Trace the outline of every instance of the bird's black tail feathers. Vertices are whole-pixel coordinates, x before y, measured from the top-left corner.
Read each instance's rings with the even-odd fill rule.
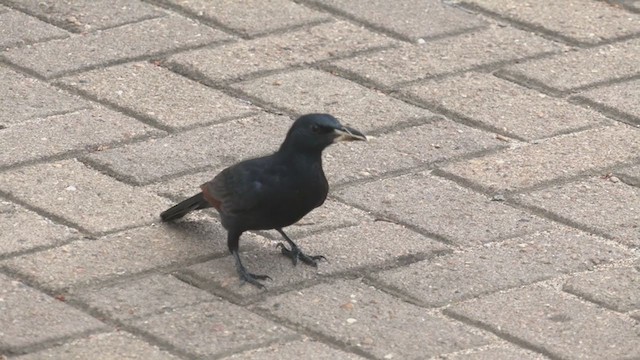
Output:
[[[160,216],[163,222],[166,222],[181,218],[190,212],[194,210],[207,208],[212,206],[205,200],[202,192],[201,192],[177,204],[161,213]]]

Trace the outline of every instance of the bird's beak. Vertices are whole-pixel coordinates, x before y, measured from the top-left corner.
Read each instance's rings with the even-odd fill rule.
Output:
[[[366,136],[357,130],[344,126],[333,131],[336,135],[334,142],[347,141],[356,141],[358,140],[367,141]]]

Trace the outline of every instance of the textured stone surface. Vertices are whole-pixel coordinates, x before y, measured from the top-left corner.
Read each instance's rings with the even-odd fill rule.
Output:
[[[262,360],[302,359],[317,360],[332,360],[336,359],[353,360],[365,359],[363,357],[336,349],[319,342],[308,340],[301,340],[282,344],[276,343],[269,346],[253,350],[250,350],[227,357],[222,358],[228,360],[249,359]]]
[[[0,47],[2,49],[54,39],[64,38],[68,36],[67,32],[49,24],[43,22],[37,19],[17,11],[8,11],[0,14],[0,22],[3,26],[0,29]]]
[[[103,324],[95,319],[18,281],[14,280],[0,273],[0,321],[3,325],[0,334],[0,354],[9,351],[19,353],[21,347],[33,345],[40,342],[54,340],[104,328]]]
[[[630,186],[621,182],[615,182],[599,177],[594,177],[582,181],[556,186],[526,194],[517,195],[516,199],[527,205],[540,208],[588,228],[595,229],[624,244],[636,246],[640,246],[640,188]]]
[[[512,148],[481,157],[450,164],[443,167],[445,171],[469,180],[485,188],[493,190],[519,190],[555,180],[588,172],[592,172],[618,164],[632,161],[640,156],[640,131],[625,125],[614,125],[553,138],[540,142]]]
[[[384,217],[410,224],[457,244],[463,245],[484,243],[533,232],[548,227],[549,223],[539,218],[496,201],[462,187],[450,181],[432,176],[426,172],[414,174],[410,174],[350,187],[337,192],[337,196],[350,204],[356,204]],[[389,189],[404,189],[400,193]]]
[[[251,74],[273,70],[345,56],[360,51],[387,46],[395,43],[390,39],[346,22],[338,21],[289,32],[282,35],[275,35],[248,41],[243,41],[224,45],[212,48],[204,48],[171,56],[168,61],[170,65],[183,72],[190,72],[204,77],[213,82],[237,80]]]
[[[524,82],[532,82],[537,85],[559,92],[572,91],[585,87],[605,82],[629,77],[640,74],[640,69],[637,65],[637,59],[640,53],[640,39],[633,39],[628,41],[586,49],[566,52],[552,56],[520,63],[507,68],[503,75]]]
[[[67,160],[54,163],[41,164],[0,173],[0,190],[33,206],[60,217],[74,224],[79,228],[85,229],[93,233],[100,233],[149,223],[157,218],[159,209],[165,207],[167,203],[153,194],[147,194],[89,168],[74,160]]]
[[[321,71],[310,69],[306,69],[287,73],[277,74],[251,81],[240,83],[233,86],[254,97],[289,112],[301,115],[306,113],[321,112],[329,113],[335,116],[345,125],[350,125],[361,131],[366,132],[378,128],[389,128],[397,124],[422,122],[435,115],[429,111],[406,103],[339,77]],[[297,94],[294,98],[290,94]]]
[[[199,24],[194,21],[177,16],[168,16],[126,25],[86,35],[78,35],[60,40],[51,41],[30,46],[12,49],[2,54],[7,60],[22,67],[30,69],[41,76],[47,78],[57,77],[71,71],[84,70],[111,63],[156,55],[173,50],[184,49],[217,41],[229,39],[224,33]]]
[[[405,45],[391,49],[341,60],[334,61],[330,64],[339,69],[356,75],[379,86],[392,87],[404,82],[481,67],[547,53],[558,51],[563,47],[524,31],[493,25],[486,29],[455,37],[431,41],[422,45]]]
[[[221,301],[214,301],[185,307],[146,318],[131,320],[130,324],[196,357],[200,358],[227,353],[244,349],[250,346],[258,346],[272,342],[279,339],[293,338],[296,334],[284,327],[230,303]]]
[[[512,239],[502,243],[490,244],[461,253],[455,253],[423,261],[400,269],[387,271],[376,276],[384,285],[398,290],[429,306],[437,307],[487,293],[531,283],[557,276],[561,274],[591,270],[595,266],[632,256],[632,254],[619,248],[613,248],[594,236],[564,228],[536,233]]]
[[[220,0],[216,1],[200,0],[159,0],[159,1],[179,8],[211,21],[222,25],[246,36],[252,37],[276,31],[282,31],[288,28],[296,27],[311,23],[330,20],[329,16],[288,0],[272,0],[268,1],[256,0]]]
[[[321,5],[374,27],[388,31],[413,41],[456,34],[475,29],[482,26],[484,22],[477,17],[436,0],[404,0],[394,1],[392,7],[386,0],[364,1],[336,0],[311,0],[316,4]],[[425,21],[428,17],[429,21]]]
[[[226,236],[219,232],[212,232],[210,227],[180,227],[158,226],[158,227],[130,230],[98,239],[77,241],[71,244],[6,260],[3,265],[36,281],[39,285],[52,290],[64,290],[81,285],[88,285],[153,269],[201,259],[211,255],[215,248],[218,252],[227,250],[215,242],[226,243]],[[41,264],[48,264],[44,268]]]
[[[283,319],[312,330],[349,346],[354,346],[376,358],[392,357],[407,358],[422,358],[487,344],[490,340],[488,336],[474,332],[461,323],[428,314],[422,309],[356,281],[339,281],[332,284],[322,284],[294,293],[288,293],[271,298],[258,305],[261,310],[268,311],[279,319]],[[405,336],[408,332],[413,336]]]
[[[628,312],[626,311],[640,310],[640,271],[634,268],[633,267],[614,269],[577,275],[566,282],[564,286],[564,290],[577,295],[601,305],[619,311]]]
[[[44,246],[52,245],[75,238],[80,236],[76,230],[67,227],[56,223],[22,207],[8,202],[0,201],[0,256],[4,256],[19,251],[25,251]]]
[[[640,187],[640,165],[624,168],[623,168],[615,172],[626,184],[637,187]]]
[[[629,119],[640,126],[640,104],[634,100],[640,98],[640,79],[607,86],[580,93],[577,98],[597,107],[603,108],[607,111],[617,114]]]
[[[116,332],[102,333],[91,335],[87,337],[69,342],[59,346],[15,358],[17,360],[32,360],[53,359],[84,360],[98,356],[103,359],[115,359],[128,360],[141,359],[174,360],[180,359],[165,351],[161,350],[156,346],[150,344],[129,333],[120,330]]]
[[[6,145],[5,151],[0,153],[0,167],[47,157],[73,152],[99,149],[118,142],[129,141],[153,134],[162,134],[162,132],[148,126],[124,115],[104,108],[97,108],[37,119],[6,129],[0,133],[0,141]]]
[[[512,360],[516,359],[521,360],[547,360],[548,358],[543,355],[511,346],[506,347],[497,347],[483,348],[480,350],[463,351],[455,354],[442,356],[441,359],[446,360]]]
[[[496,77],[490,74],[468,73],[460,76],[425,82],[408,88],[404,91],[418,100],[438,109],[497,131],[526,140],[533,140],[579,130],[607,122],[604,116],[596,112],[569,103],[565,100],[549,97],[536,91]]]
[[[143,63],[131,63],[104,69],[96,70],[60,80],[60,83],[77,89],[93,98],[113,104],[118,107],[123,108],[139,117],[148,119],[163,126],[174,128],[181,128],[210,123],[214,123],[245,116],[258,110],[247,103],[231,97],[219,91],[187,79],[158,66],[145,62]]]
[[[585,303],[570,295],[561,293],[539,286],[532,286],[508,292],[494,294],[454,306],[449,311],[457,316],[467,318],[477,323],[543,350],[556,358],[571,359],[592,359],[635,358],[640,357],[640,344],[638,340],[637,325],[613,312],[590,303]]]
[[[543,29],[550,33],[573,42],[591,45],[622,37],[626,37],[640,33],[640,15],[630,13],[619,7],[610,5],[603,1],[565,0],[566,1],[541,0],[528,2],[516,1],[484,0],[463,0],[464,3],[475,5],[505,18],[524,24],[534,29]],[[581,16],[573,16],[577,12]]]

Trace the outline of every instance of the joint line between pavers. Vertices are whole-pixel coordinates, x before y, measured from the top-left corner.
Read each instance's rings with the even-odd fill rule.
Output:
[[[611,120],[621,122],[628,125],[636,127],[640,127],[640,117],[635,116],[629,113],[619,110],[614,107],[594,101],[582,95],[574,95],[569,98],[569,102],[588,109],[592,109],[602,114]]]

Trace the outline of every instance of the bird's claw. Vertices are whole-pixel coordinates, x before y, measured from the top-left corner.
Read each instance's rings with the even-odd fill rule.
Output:
[[[275,248],[281,248],[281,253],[291,259],[294,266],[296,266],[299,259],[306,264],[317,268],[317,262],[321,260],[327,260],[325,256],[321,255],[309,256],[303,253],[297,246],[293,246],[291,250],[286,247],[283,243],[278,243]]]
[[[243,281],[242,284],[247,283],[249,283],[261,289],[265,289],[265,286],[258,280],[273,280],[267,275],[253,274],[245,271],[240,273],[239,272],[240,279]]]

